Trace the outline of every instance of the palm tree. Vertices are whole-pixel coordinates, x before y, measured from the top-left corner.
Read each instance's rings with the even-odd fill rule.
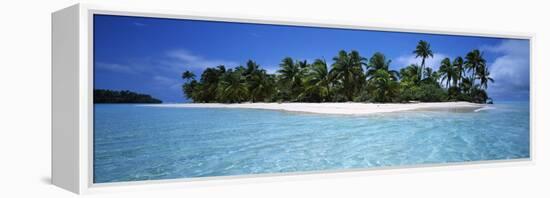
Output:
[[[451,83],[451,80],[456,79],[456,74],[453,66],[452,66],[449,58],[446,58],[441,61],[441,65],[440,66],[439,71],[442,76],[441,80],[442,82],[446,81],[446,87],[449,88]]]
[[[249,81],[248,82],[249,87],[250,95],[252,102],[263,101],[269,100],[273,94],[275,90],[275,79],[273,75],[271,75],[267,74],[265,70],[261,70],[252,74]]]
[[[188,71],[183,72],[182,74],[182,78],[187,81],[192,80],[195,78],[195,74],[187,70]]]
[[[486,103],[488,98],[489,98],[486,91],[483,88],[482,90],[480,85],[475,85],[472,89],[471,94],[470,92],[471,97],[470,101],[477,103]]]
[[[242,75],[243,70],[237,69],[233,72],[231,68],[223,77],[223,79],[220,83],[220,88],[218,92],[220,99],[225,102],[242,102],[246,100],[248,95],[248,89],[245,80]]]
[[[204,102],[216,102],[217,100],[217,91],[220,79],[225,72],[225,66],[221,65],[220,66],[213,68],[209,68],[205,69],[201,75],[201,79],[200,80],[201,84],[200,89],[201,87],[201,100]]]
[[[246,64],[246,69],[244,73],[242,74],[246,76],[251,74],[257,71],[258,69],[259,71],[260,66],[255,62],[251,60],[248,60]]]
[[[300,69],[304,69],[308,67],[309,63],[308,65],[307,60],[302,60],[304,61],[298,61],[297,63]]]
[[[251,60],[249,60],[246,65],[247,65],[246,69],[244,70],[243,74],[246,80],[247,87],[250,93],[249,95],[252,102],[260,101],[264,101],[272,95],[274,91],[274,79],[269,77],[264,69],[261,69],[261,66],[255,62]]]
[[[399,88],[399,84],[392,76],[388,71],[381,69],[375,72],[369,82],[370,86],[372,86],[372,90],[373,98],[375,102],[391,102],[395,99],[398,94]]]
[[[410,82],[416,85],[420,82],[420,81],[419,77],[421,72],[420,70],[420,66],[419,66],[415,64],[412,64],[400,70],[401,83],[402,82]]]
[[[397,71],[393,70],[389,70],[391,60],[386,60],[386,59],[385,55],[379,52],[376,52],[369,60],[369,61],[366,67],[367,71],[366,72],[366,77],[368,78],[372,77],[377,70],[384,70],[389,72],[392,78],[396,80],[399,78],[399,74]]]
[[[329,74],[327,65],[325,60],[320,59],[316,59],[312,65],[310,65],[307,76],[305,82],[305,92],[300,96],[305,98],[305,95],[314,95],[318,96],[319,101],[330,101],[330,91],[331,93],[330,84],[332,79]]]
[[[424,73],[425,79],[421,80],[423,81],[431,83],[434,83],[438,85],[439,87],[439,83],[440,73],[436,71],[433,71],[433,69],[429,67],[426,67]]]
[[[455,86],[456,87],[461,81],[463,77],[464,69],[464,62],[462,57],[458,56],[453,61],[453,65],[454,69],[456,76],[455,74],[455,78],[453,81],[453,86]]]
[[[470,93],[473,87],[473,79],[470,77],[467,77],[463,78],[461,83],[460,84],[460,88],[462,91],[463,92],[467,94]]]
[[[486,61],[483,57],[483,53],[482,53],[477,49],[475,49],[468,53],[465,58],[466,59],[465,63],[465,67],[467,68],[470,73],[471,71],[472,84],[475,84],[476,75],[478,74],[478,71],[485,67]]]
[[[187,82],[182,85],[182,90],[184,94],[187,99],[192,99],[193,101],[197,101],[198,97],[197,92],[195,91],[199,83],[195,80],[194,79]]]
[[[420,40],[416,47],[416,48],[413,52],[416,56],[416,58],[421,57],[422,59],[421,66],[420,71],[421,69],[420,76],[421,81],[423,78],[422,74],[425,66],[425,59],[429,57],[433,57],[433,53],[431,49],[430,48],[430,44],[427,42],[423,40]]]
[[[360,90],[365,79],[362,67],[365,63],[366,59],[360,56],[357,51],[353,51],[349,53],[343,50],[341,50],[336,57],[333,58],[334,63],[330,72],[334,77],[342,83],[342,90],[345,97],[347,101],[352,101],[355,94]]]
[[[426,59],[434,56],[427,42],[421,40],[415,50],[416,57],[422,57],[422,65],[413,64],[403,68],[398,72],[390,69],[391,60],[387,59],[383,53],[376,52],[367,60],[356,51],[347,52],[342,50],[334,57],[332,65],[328,66],[326,60],[316,59],[311,65],[306,61],[298,61],[288,57],[282,60],[277,74],[268,74],[259,64],[249,59],[245,65],[226,70],[225,66],[211,67],[205,69],[198,80],[191,71],[185,71],[180,75],[185,81],[182,90],[186,96],[196,102],[222,102],[267,101],[303,101],[307,102],[346,101],[362,101],[391,102],[416,100],[425,101],[462,100],[474,102],[484,102],[489,98],[486,91],[489,83],[494,82],[482,53],[476,49],[469,52],[463,60],[460,56],[454,59],[446,58],[442,60],[438,71],[434,71],[430,65],[426,65]],[[476,84],[478,78],[480,83]]]
[[[292,58],[288,57],[283,59],[281,65],[280,63],[280,68],[277,72],[280,74],[281,82],[288,89],[291,99],[293,100],[297,99],[297,96],[301,93],[302,79],[302,74],[303,72],[301,68],[301,65],[297,63],[295,64],[294,60]]]
[[[488,69],[488,67],[484,66],[483,67],[482,66],[478,72],[478,77],[480,80],[480,86],[484,89],[486,90],[488,87],[488,82],[494,82],[494,79],[490,77],[490,73]]]

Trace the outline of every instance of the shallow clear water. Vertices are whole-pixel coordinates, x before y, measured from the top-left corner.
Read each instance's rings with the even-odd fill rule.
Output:
[[[137,105],[95,105],[94,164],[94,183],[127,181],[270,173],[392,166],[523,158],[529,158],[529,104],[524,101],[492,105],[496,108],[475,112],[433,111],[415,111],[362,116],[322,115],[263,110],[240,109],[185,108],[149,107]]]

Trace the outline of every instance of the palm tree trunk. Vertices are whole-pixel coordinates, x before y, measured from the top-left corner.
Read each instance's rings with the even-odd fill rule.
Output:
[[[425,62],[425,58],[423,57],[422,59],[420,71],[420,79],[418,80],[422,80],[423,78],[424,68]]]
[[[475,80],[476,70],[477,70],[475,66],[472,70],[472,86],[473,88],[475,84]]]

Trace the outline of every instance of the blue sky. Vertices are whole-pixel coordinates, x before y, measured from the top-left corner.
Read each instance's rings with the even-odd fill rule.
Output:
[[[213,67],[221,64],[231,67],[242,65],[249,59],[254,60],[270,73],[276,72],[280,61],[285,57],[311,61],[317,58],[325,58],[329,64],[339,50],[357,50],[365,57],[369,58],[374,52],[383,52],[392,62],[390,67],[397,70],[410,64],[421,62],[411,53],[420,39],[430,42],[434,57],[426,61],[427,66],[438,69],[440,60],[447,57],[463,56],[473,49],[479,49],[483,51],[495,82],[488,87],[489,95],[496,100],[528,100],[529,92],[529,41],[525,40],[410,33],[320,28],[254,24],[132,17],[97,15],[94,18],[94,85],[96,89],[129,90],[149,94],[166,102],[186,102],[181,90],[182,82],[181,73],[186,70],[193,71],[198,77],[206,67]]]

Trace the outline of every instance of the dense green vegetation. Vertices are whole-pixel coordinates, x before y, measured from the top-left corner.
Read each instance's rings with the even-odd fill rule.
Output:
[[[466,54],[464,59],[460,56],[453,59],[448,58],[442,59],[438,72],[426,65],[426,59],[434,56],[428,42],[421,40],[412,53],[422,60],[420,66],[415,64],[406,66],[398,71],[390,70],[391,61],[379,52],[375,53],[368,59],[362,56],[356,51],[349,52],[342,50],[332,59],[333,63],[329,66],[324,59],[316,59],[312,64],[305,61],[300,61],[287,57],[282,60],[277,74],[269,74],[255,62],[250,59],[244,66],[228,69],[222,65],[204,70],[199,79],[192,72],[186,71],[181,75],[184,80],[183,91],[186,96],[196,102],[208,103],[215,102],[229,103],[246,102],[342,102],[350,101],[363,102],[378,102],[382,103],[419,101],[426,102],[457,101],[466,101],[480,103],[485,103],[489,98],[486,91],[489,82],[493,82],[482,53],[477,48]]]
[[[152,97],[150,95],[135,93],[130,91],[124,90],[126,91],[118,91],[99,89],[95,89],[94,92],[94,103],[162,103],[162,101]]]

